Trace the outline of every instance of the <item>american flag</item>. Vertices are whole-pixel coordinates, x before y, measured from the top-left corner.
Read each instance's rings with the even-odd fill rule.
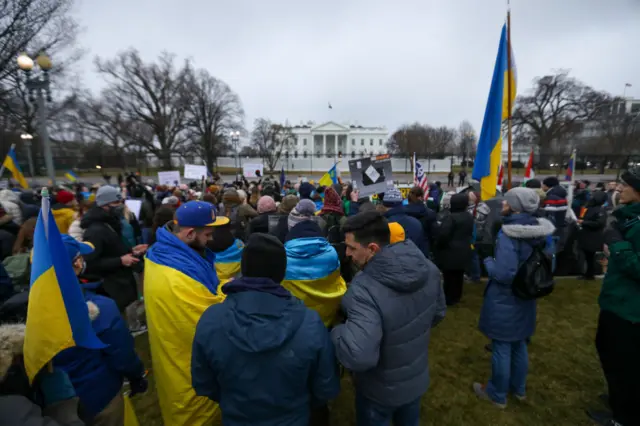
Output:
[[[417,161],[416,155],[414,152],[413,156],[414,170],[414,185],[421,187],[424,191],[428,191],[428,179],[426,174],[422,165]]]

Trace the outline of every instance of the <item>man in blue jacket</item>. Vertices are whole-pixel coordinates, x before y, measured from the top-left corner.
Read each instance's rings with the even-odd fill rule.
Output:
[[[287,260],[285,248],[275,236],[257,233],[250,236],[243,252],[241,265],[242,277],[226,284],[222,290],[227,296],[224,302],[209,307],[198,322],[193,343],[191,370],[193,386],[197,394],[218,402],[222,411],[222,419],[225,426],[243,425],[272,426],[308,426],[312,406],[322,405],[338,395],[340,388],[333,348],[328,332],[317,313],[307,308],[280,285],[285,276]]]
[[[391,188],[384,193],[383,204],[384,215],[390,223],[397,222],[402,226],[405,232],[406,239],[411,240],[428,259],[429,256],[429,248],[428,241],[425,237],[423,227],[419,220],[407,214],[406,207],[402,205],[403,200],[401,192],[395,188]]]
[[[92,425],[101,426],[122,425],[124,421],[124,401],[122,397],[122,386],[125,378],[129,379],[132,394],[145,392],[148,386],[145,376],[145,370],[142,362],[135,352],[134,341],[127,326],[121,316],[115,301],[107,297],[95,294],[94,290],[98,288],[100,283],[82,283],[83,289],[94,331],[99,339],[109,346],[101,350],[93,350],[75,347],[64,350],[54,358],[54,365],[67,373],[77,393],[86,415],[93,419]],[[68,235],[61,235],[76,275],[81,275],[85,268],[84,256],[94,251],[91,245],[79,242]]]

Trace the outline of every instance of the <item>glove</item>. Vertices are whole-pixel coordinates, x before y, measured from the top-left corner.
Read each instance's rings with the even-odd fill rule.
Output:
[[[45,407],[62,401],[74,398],[76,395],[74,388],[66,372],[60,369],[56,369],[52,372],[46,371],[46,369],[40,373],[39,380],[39,389],[44,401],[44,405]]]
[[[130,390],[131,388],[130,396],[133,396],[140,393],[144,393],[147,391],[148,387],[148,381],[145,377],[141,377],[133,380],[130,380]]]
[[[622,233],[614,226],[609,226],[604,232],[604,243],[609,246],[618,242],[620,242],[624,240]]]

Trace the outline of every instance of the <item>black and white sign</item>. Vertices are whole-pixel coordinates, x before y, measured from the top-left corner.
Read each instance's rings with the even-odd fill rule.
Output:
[[[355,159],[349,161],[349,169],[354,190],[358,190],[362,197],[368,196],[379,193],[384,193],[388,188],[393,187],[393,183],[391,159],[389,155],[380,155],[380,156]]]

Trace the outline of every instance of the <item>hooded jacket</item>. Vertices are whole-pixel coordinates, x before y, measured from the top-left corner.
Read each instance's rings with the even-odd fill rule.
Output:
[[[406,213],[406,206],[399,205],[386,211],[384,215],[389,222],[395,222],[400,224],[404,229],[406,238],[412,241],[422,252],[425,256],[429,257],[429,248],[428,241],[425,235],[422,225],[419,220]]]
[[[431,328],[439,323],[445,316],[446,307],[439,269],[410,241],[404,241],[385,247],[370,260],[353,280],[342,300],[342,308],[347,318],[346,323],[333,328],[331,335],[338,359],[344,367],[354,372],[356,388],[364,397],[387,407],[397,407],[415,400],[426,392],[430,382],[428,360],[428,350]]]
[[[346,291],[346,284],[340,273],[340,260],[334,247],[324,238],[318,225],[312,221],[303,221],[292,228],[289,232],[285,246],[287,257],[287,265],[285,277],[281,285],[288,290],[295,296],[304,302],[307,307],[317,312],[326,326],[331,326],[335,322],[341,299]]]
[[[191,367],[194,388],[197,394],[219,402],[222,412],[223,423],[228,426],[308,426],[311,401],[325,402],[337,396],[340,389],[333,349],[328,333],[317,313],[307,308],[276,283],[268,279],[243,277],[225,285],[226,300],[207,309],[198,323],[195,334]]]
[[[560,184],[549,189],[543,202],[543,207],[548,219],[552,222],[556,229],[564,228],[566,225],[565,217],[568,209],[567,198],[567,191]]]
[[[450,200],[450,210],[443,213],[442,219],[437,231],[436,246],[435,251],[437,264],[440,269],[445,271],[452,270],[465,270],[471,261],[474,230],[474,220],[472,215],[466,210],[468,206],[468,198],[466,194],[454,194]]]
[[[419,220],[422,226],[424,236],[425,246],[423,253],[426,255],[430,255],[431,247],[433,246],[437,229],[437,222],[436,213],[421,202],[416,203],[410,203],[404,207],[406,214]]]
[[[61,234],[67,234],[72,223],[76,217],[76,213],[73,208],[63,204],[54,204],[51,209],[54,219],[59,230]]]
[[[11,216],[14,223],[20,226],[23,222],[22,211],[20,207],[20,199],[19,195],[15,192],[8,189],[0,190],[0,205],[3,207],[7,214]]]
[[[100,207],[94,206],[86,212],[81,221],[81,226],[84,230],[84,241],[91,243],[95,251],[85,257],[87,265],[85,276],[89,281],[95,282],[102,281],[102,285],[108,296],[115,300],[119,309],[123,311],[130,304],[138,299],[136,283],[133,273],[134,268],[122,266],[121,256],[130,253],[130,249],[124,243],[122,237],[122,231],[120,219],[109,214]]]
[[[157,230],[157,241],[149,250],[145,259],[145,304],[153,369],[161,412],[165,424],[179,426],[209,426],[218,413],[217,404],[206,398],[196,396],[191,379],[191,351],[196,325],[204,311],[210,306],[223,301],[223,296],[217,294],[218,282],[214,267],[215,257],[213,252],[206,248],[204,257],[181,241],[166,226]]]
[[[582,221],[578,235],[578,244],[581,249],[588,252],[597,252],[603,249],[604,242],[603,233],[607,220],[607,213],[604,205],[607,201],[607,193],[600,191],[594,191],[591,198],[587,203],[585,214],[581,217]]]
[[[535,245],[546,245],[548,249],[550,237],[556,229],[548,219],[538,218],[526,213],[521,213],[504,217],[502,227],[498,234],[495,252],[495,258],[487,258],[483,260],[489,279],[486,289],[480,317],[479,328],[488,338],[501,341],[512,342],[524,340],[532,336],[535,330],[536,320],[536,300],[523,300],[514,295],[512,289],[512,282],[519,268],[531,254]]]
[[[93,329],[100,340],[109,346],[102,350],[93,350],[77,347],[67,349],[58,354],[53,361],[55,366],[66,371],[73,385],[87,415],[93,417],[101,412],[121,390],[124,378],[128,378],[132,381],[142,378],[145,371],[142,362],[135,352],[134,341],[114,301],[106,297],[95,294],[93,291],[99,287],[99,283],[83,284]]]

